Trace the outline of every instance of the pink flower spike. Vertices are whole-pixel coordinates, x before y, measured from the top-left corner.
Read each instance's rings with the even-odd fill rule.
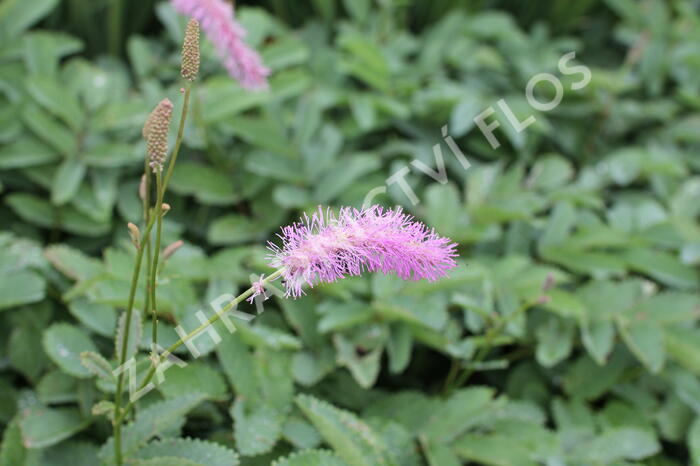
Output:
[[[252,283],[251,287],[253,288],[254,292],[250,297],[245,300],[252,304],[256,297],[262,295],[266,299],[268,298],[265,294],[264,284],[263,280],[264,278],[264,274],[261,274],[258,281]]]
[[[267,80],[270,70],[264,66],[259,55],[245,44],[244,39],[246,32],[240,24],[235,20],[233,8],[226,0],[171,0],[174,7],[179,13],[196,19],[208,38],[214,45],[230,75],[248,89],[262,89],[267,88]]]
[[[282,247],[269,243],[269,266],[277,268],[284,267],[283,276],[287,296],[298,297],[304,294],[302,287],[305,283],[312,287],[321,282],[330,283],[349,276],[359,275],[365,271],[374,272],[379,271],[385,274],[393,273],[405,280],[425,280],[434,281],[447,275],[448,271],[457,265],[455,261],[457,244],[441,236],[398,208],[385,210],[380,205],[361,210],[348,207],[341,208],[337,216],[328,210],[324,213],[321,207],[310,218],[305,215],[301,221],[281,229]]]

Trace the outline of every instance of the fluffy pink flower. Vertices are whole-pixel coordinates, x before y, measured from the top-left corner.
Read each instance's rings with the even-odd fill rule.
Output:
[[[448,238],[442,237],[398,208],[385,210],[378,205],[362,210],[347,207],[341,208],[337,217],[329,209],[324,213],[321,208],[309,218],[306,214],[302,221],[282,228],[282,247],[269,243],[271,252],[269,265],[276,268],[285,267],[283,275],[287,296],[297,297],[303,294],[302,287],[304,283],[312,287],[319,282],[333,282],[351,275],[360,275],[363,271],[393,273],[405,280],[415,280],[426,279],[432,282],[446,275],[448,270],[456,266],[455,258],[457,245]]]
[[[270,70],[264,66],[259,55],[245,44],[244,39],[246,32],[239,23],[235,20],[232,6],[224,0],[172,0],[173,7],[180,13],[198,20],[209,40],[214,44],[230,75],[239,81],[241,85],[249,89],[263,88],[267,87],[266,78]]]

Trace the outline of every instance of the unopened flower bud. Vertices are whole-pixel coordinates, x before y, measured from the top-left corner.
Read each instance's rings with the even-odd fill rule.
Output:
[[[180,247],[184,244],[182,240],[178,240],[165,248],[162,255],[164,261],[168,260]]]
[[[171,208],[171,206],[167,203],[162,203],[161,206],[161,211],[163,216],[168,213]]]
[[[143,128],[142,132],[147,144],[147,152],[149,159],[149,164],[154,173],[162,171],[165,160],[167,156],[168,144],[168,133],[172,115],[173,105],[171,101],[167,98],[160,101],[149,116]]]
[[[549,273],[548,273],[542,286],[542,292],[546,292],[553,288],[555,284],[555,280],[553,274]]]
[[[146,174],[145,174],[141,176],[138,193],[141,200],[145,200],[146,198],[147,191],[146,187],[147,181]]]
[[[139,228],[133,223],[129,222],[127,225],[132,242],[138,250],[140,247],[140,242],[141,236]]]
[[[200,62],[199,39],[199,25],[198,21],[191,18],[187,25],[184,38],[182,50],[182,55],[181,74],[183,78],[189,81],[195,80],[198,74]]]

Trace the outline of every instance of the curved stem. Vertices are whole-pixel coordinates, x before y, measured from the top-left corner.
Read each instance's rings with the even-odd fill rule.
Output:
[[[182,338],[169,347],[164,353],[158,355],[141,384],[136,391],[141,390],[149,384],[155,374],[157,368],[164,358],[171,354],[178,348],[185,343],[189,341],[221,318],[227,312],[233,309],[244,300],[250,297],[255,291],[255,287],[250,287],[227,304],[206,321]],[[263,286],[275,280],[281,276],[285,269],[281,268],[262,280]],[[120,423],[133,406],[134,402],[130,400],[117,420],[117,423]]]

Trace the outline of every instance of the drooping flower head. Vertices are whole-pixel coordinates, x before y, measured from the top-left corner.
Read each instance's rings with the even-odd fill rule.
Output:
[[[445,276],[450,269],[456,267],[456,244],[448,238],[437,235],[434,230],[415,220],[400,209],[384,209],[378,205],[361,210],[348,207],[341,208],[337,216],[329,210],[324,212],[321,207],[310,217],[305,215],[300,222],[282,228],[282,232],[279,236],[283,243],[281,247],[269,242],[271,252],[269,265],[276,268],[284,267],[283,277],[287,296],[297,297],[303,294],[302,287],[305,283],[311,287],[321,282],[334,282],[347,276],[358,275],[365,271],[374,272],[393,273],[405,280],[416,280],[425,279],[433,281]]]
[[[246,32],[234,17],[233,7],[224,0],[172,0],[173,7],[180,13],[195,19],[199,22],[206,35],[214,45],[230,75],[241,83],[243,87],[250,89],[258,89],[268,87],[266,78],[269,74],[269,69],[264,66],[259,55],[245,44],[244,39]]]

